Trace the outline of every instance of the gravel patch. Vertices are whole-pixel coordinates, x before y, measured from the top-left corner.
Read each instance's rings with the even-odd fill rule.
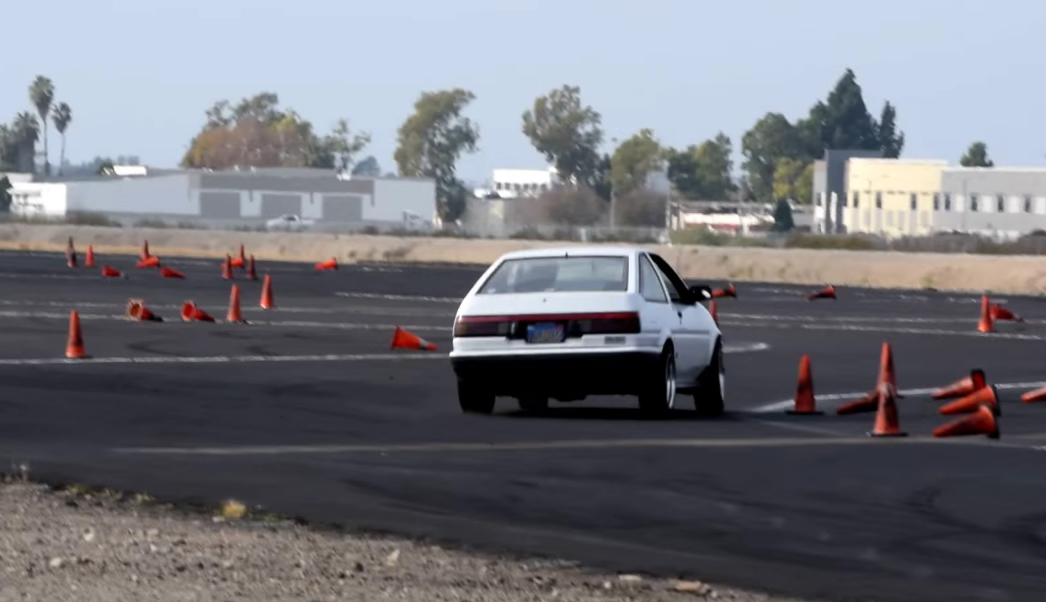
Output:
[[[237,505],[211,515],[183,510],[134,495],[15,483],[0,485],[0,601],[92,602],[205,601],[365,601],[392,600],[414,602],[462,601],[493,602],[554,601],[577,602],[724,600],[740,602],[799,602],[700,583],[656,579],[635,575],[608,575],[589,572],[565,562],[513,559],[471,554],[396,538],[349,535],[313,529],[271,517],[253,517]]]

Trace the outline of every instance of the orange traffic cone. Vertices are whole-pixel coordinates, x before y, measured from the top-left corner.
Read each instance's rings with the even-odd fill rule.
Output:
[[[95,256],[93,248],[93,245],[89,245],[87,249],[85,261],[85,267],[95,267]]]
[[[939,408],[940,415],[953,415],[974,412],[980,405],[989,405],[996,416],[1001,415],[1001,407],[996,387],[994,385],[984,387],[968,395],[950,403],[944,405]]]
[[[226,320],[233,323],[245,323],[241,310],[240,293],[239,285],[234,284],[231,289],[229,307]]]
[[[148,239],[144,240],[142,249],[140,255],[140,259],[143,260],[148,258],[152,255],[150,253]]]
[[[982,295],[981,308],[981,315],[977,330],[982,333],[991,333],[995,331],[994,326],[994,322],[991,314],[989,297],[986,295]]]
[[[256,281],[258,278],[256,271],[255,259],[252,253],[249,258],[248,265],[248,274],[247,276],[249,280]]]
[[[713,298],[729,297],[736,298],[737,296],[737,292],[735,287],[731,282],[727,287],[720,289],[713,289],[712,294]]]
[[[227,254],[225,259],[222,265],[222,278],[228,280],[233,279],[233,275],[230,255]]]
[[[165,278],[185,279],[184,274],[178,271],[173,269],[166,266],[161,266],[160,271],[161,276]]]
[[[932,399],[937,400],[950,399],[962,397],[979,390],[987,386],[985,372],[980,369],[972,369],[969,375],[945,387],[940,388],[932,393]]]
[[[1023,318],[1013,313],[1013,312],[999,304],[990,304],[990,316],[993,321],[999,321],[997,320],[1007,321],[1024,322]]]
[[[904,399],[898,392],[892,354],[892,347],[888,342],[884,342],[882,347],[879,373],[876,387],[863,397],[837,407],[836,411],[837,415],[845,415],[857,413],[865,413],[877,410],[880,404],[879,399],[879,387],[884,382],[890,385],[895,399]]]
[[[272,309],[275,307],[272,289],[272,281],[270,275],[266,274],[263,280],[263,288],[260,303],[260,307],[264,309]]]
[[[898,391],[891,346],[888,342],[882,343],[879,382],[886,382],[890,384],[894,391],[895,396],[899,399],[903,398]]]
[[[183,321],[190,321],[215,322],[215,319],[201,309],[192,301],[186,301],[183,305],[180,314]]]
[[[66,351],[66,357],[70,359],[83,359],[87,357],[85,349],[80,324],[79,314],[76,310],[72,310],[70,314],[68,337]]]
[[[390,345],[390,349],[408,349],[432,351],[437,351],[436,345],[421,338],[397,326],[394,332]]]
[[[136,267],[140,269],[149,268],[160,267],[160,261],[159,257],[155,256],[150,256],[145,258],[144,258],[137,262]]]
[[[838,406],[836,410],[837,415],[846,415],[858,413],[866,413],[874,411],[878,408],[879,403],[878,398],[878,390],[874,389],[863,397],[845,404]]]
[[[136,321],[150,321],[163,322],[162,318],[156,315],[146,307],[143,299],[129,299],[126,310],[126,316],[129,320]]]
[[[873,437],[903,437],[908,435],[900,429],[894,388],[887,382],[883,382],[878,386],[879,396],[879,405],[873,430],[867,434]]]
[[[1041,388],[1032,390],[1022,394],[1021,399],[1024,403],[1031,403],[1046,400],[1046,386]]]
[[[837,299],[836,290],[833,285],[829,285],[818,291],[812,292],[806,295],[807,300],[822,299]]]
[[[933,437],[946,437],[976,435],[984,435],[991,439],[998,439],[1000,434],[996,417],[988,406],[983,405],[978,407],[972,415],[961,418],[936,428],[933,432]]]
[[[124,275],[118,270],[109,266],[103,266],[101,270],[102,277],[113,278],[118,278]]]
[[[811,361],[809,355],[802,355],[800,362],[796,395],[793,409],[786,411],[787,414],[794,415],[822,415],[824,412],[816,410],[816,408],[813,379],[812,374]]]
[[[338,265],[336,259],[333,257],[325,261],[315,264],[315,271],[323,271],[338,270]]]
[[[76,268],[78,264],[76,252],[71,243],[71,238],[70,240],[70,244],[67,248],[66,254],[67,260],[67,267],[72,268]]]
[[[244,254],[245,252],[243,244],[239,244],[239,253],[237,257],[232,258],[231,263],[231,267],[239,269],[242,269],[246,267],[246,259]]]

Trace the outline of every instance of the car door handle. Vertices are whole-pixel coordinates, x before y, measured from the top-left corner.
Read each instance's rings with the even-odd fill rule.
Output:
[[[677,315],[681,320],[683,316],[683,312],[681,311],[677,311]]]

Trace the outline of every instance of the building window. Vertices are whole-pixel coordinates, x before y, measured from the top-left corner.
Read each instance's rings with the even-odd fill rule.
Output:
[[[882,193],[880,192],[876,192],[875,195],[875,199],[876,209],[882,209]]]
[[[944,196],[944,211],[951,211],[951,195],[946,193]]]
[[[975,194],[969,196],[969,212],[978,212],[978,196]]]
[[[997,207],[997,213],[1006,213],[1006,206],[1005,199],[1004,195],[997,195],[996,199]]]
[[[853,208],[858,209],[856,208],[859,208],[860,193],[855,191],[853,194]]]
[[[910,193],[910,208],[912,211],[916,211],[918,207],[918,197],[917,193]]]
[[[1028,195],[1024,197],[1024,213],[1032,213],[1033,209],[1033,201],[1032,196]]]

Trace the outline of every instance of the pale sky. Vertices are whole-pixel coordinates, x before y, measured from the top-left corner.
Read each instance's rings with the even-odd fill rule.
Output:
[[[435,0],[118,0],[11,1],[5,3],[0,118],[6,121],[29,106],[27,87],[36,74],[46,74],[56,82],[56,98],[73,106],[67,154],[74,163],[101,155],[138,155],[146,165],[174,167],[213,101],[272,90],[323,131],[342,115],[374,136],[370,149],[386,171],[392,170],[395,134],[420,91],[457,87],[472,89],[478,97],[467,113],[481,125],[480,152],[459,162],[459,174],[467,180],[486,180],[492,167],[544,167],[544,162],[521,133],[521,115],[536,96],[565,83],[580,85],[583,99],[602,113],[607,137],[623,138],[650,126],[665,144],[684,147],[725,131],[739,148],[741,135],[766,111],[780,111],[794,120],[825,95],[847,66],[854,69],[873,115],[887,98],[896,105],[907,142],[903,157],[957,160],[972,140],[985,140],[996,164],[1046,165],[1045,2],[1028,0],[879,0],[875,3],[832,0],[644,0]],[[58,140],[52,129],[52,163],[57,163]]]

